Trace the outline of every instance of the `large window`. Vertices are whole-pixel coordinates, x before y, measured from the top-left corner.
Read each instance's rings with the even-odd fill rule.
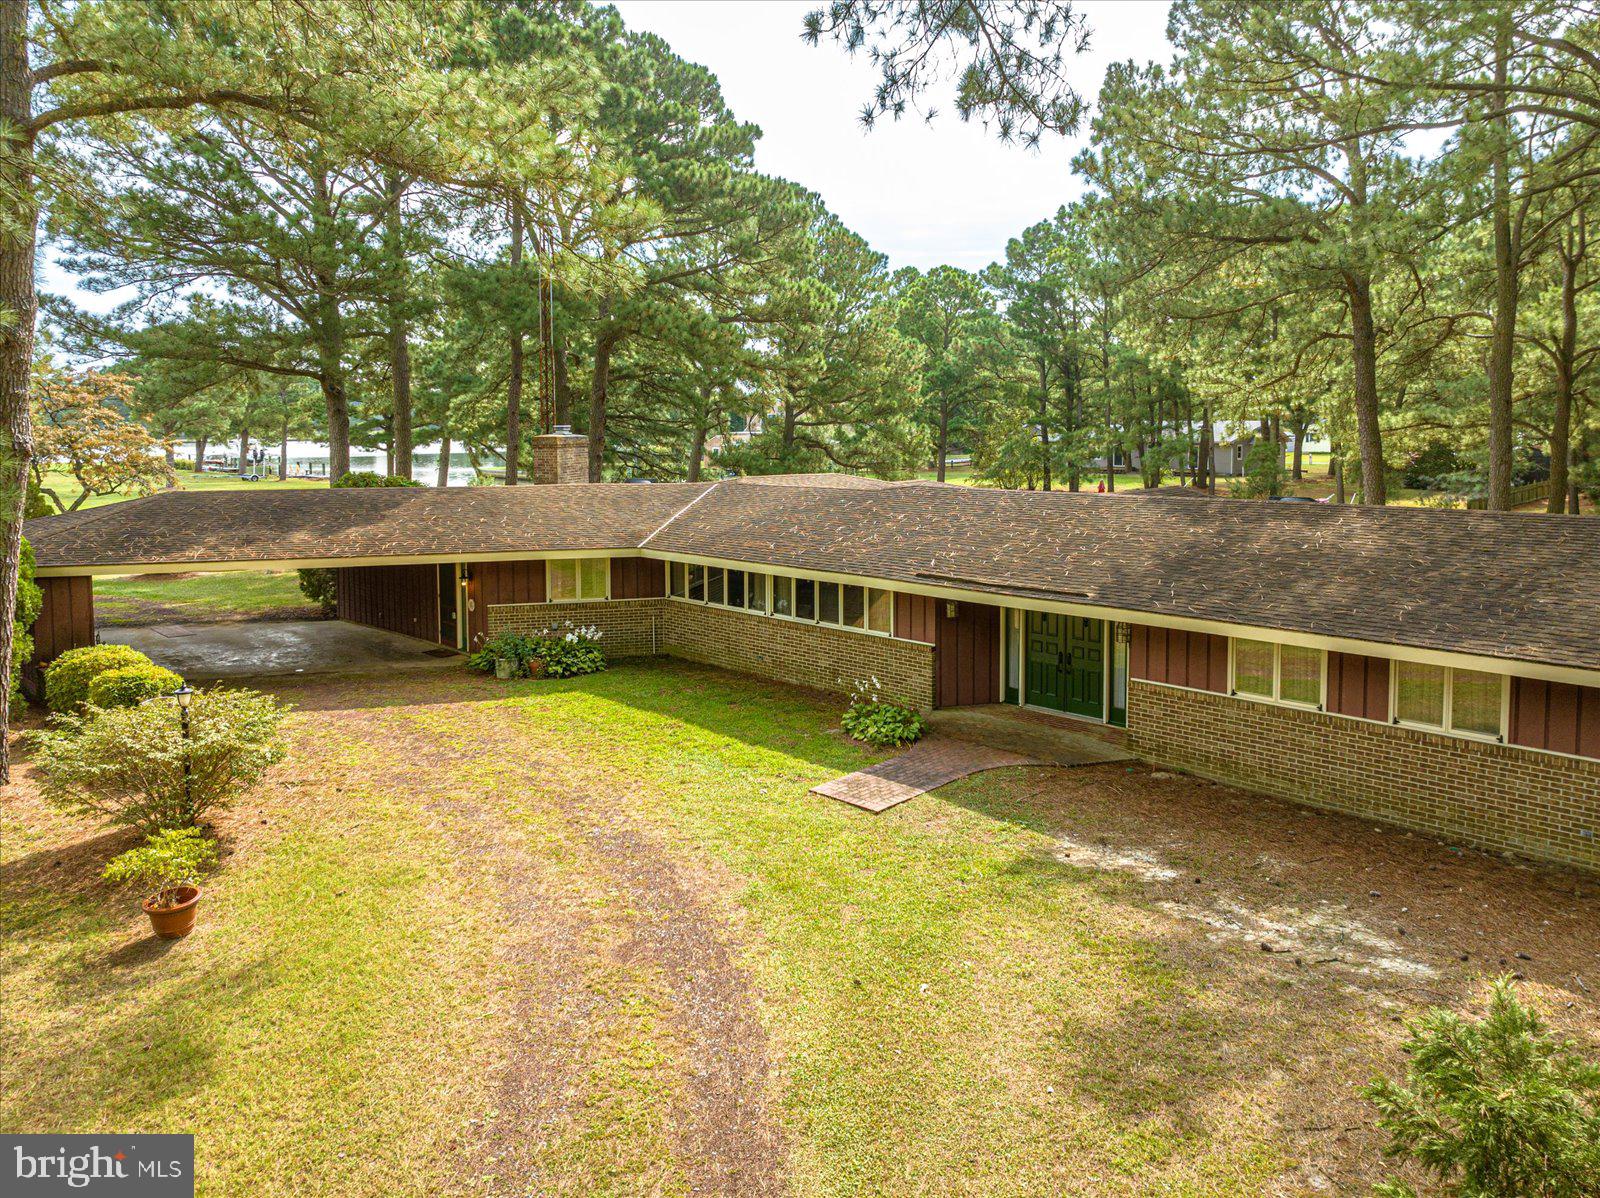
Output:
[[[606,558],[585,558],[581,559],[550,559],[547,564],[547,594],[550,602],[566,602],[604,600],[609,596],[610,561]]]
[[[1474,736],[1498,738],[1503,736],[1507,680],[1505,676],[1475,670],[1397,660],[1394,664],[1394,717],[1401,723]]]
[[[1232,641],[1232,690],[1234,694],[1317,708],[1322,703],[1325,654],[1322,650],[1235,637]]]

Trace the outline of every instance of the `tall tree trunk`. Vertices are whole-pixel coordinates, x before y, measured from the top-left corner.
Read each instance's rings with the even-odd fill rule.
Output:
[[[942,483],[946,481],[946,462],[948,451],[949,421],[949,411],[946,405],[940,404],[936,446],[936,480]]]
[[[350,422],[347,383],[343,358],[345,334],[335,276],[331,267],[319,267],[313,272],[318,295],[315,307],[313,334],[317,346],[319,379],[325,402],[329,450],[329,484],[350,471]],[[318,244],[328,244],[332,239],[332,199],[327,170],[316,160],[321,156],[315,155],[311,172],[313,191],[313,232]]]
[[[1202,413],[1200,443],[1196,466],[1195,486],[1205,488],[1209,493],[1215,493],[1213,426],[1211,408],[1209,402],[1203,406]]]
[[[1495,274],[1494,308],[1488,359],[1488,510],[1509,510],[1513,460],[1513,404],[1512,393],[1515,328],[1518,300],[1518,250],[1512,224],[1509,167],[1511,129],[1503,97],[1511,48],[1510,14],[1503,11],[1498,20],[1495,38],[1494,90],[1492,104],[1503,111],[1491,120],[1496,140],[1491,161],[1492,210]]]
[[[690,482],[700,482],[703,459],[707,437],[707,428],[709,421],[708,409],[710,396],[710,387],[702,387],[701,396],[701,408],[694,423],[687,461],[686,479]]]
[[[204,434],[196,436],[194,440],[195,448],[195,470],[196,474],[203,473],[203,466],[208,439]]]
[[[448,487],[451,451],[451,439],[447,424],[441,428],[441,438],[440,453],[436,478],[436,485],[441,488]]]
[[[393,435],[391,439],[393,462],[392,474],[410,480],[413,473],[412,375],[406,312],[407,276],[402,221],[402,201],[408,183],[398,174],[392,171],[387,174],[389,206],[386,216],[385,238],[394,280],[394,290],[389,303],[389,345],[392,386]]]
[[[350,420],[347,388],[343,362],[344,340],[342,318],[337,311],[337,301],[329,299],[321,306],[332,311],[332,316],[319,324],[316,334],[320,380],[325,403],[329,450],[329,478],[331,484],[350,471]]]
[[[250,473],[250,440],[251,436],[249,424],[246,422],[240,425],[239,435],[240,443],[238,472],[241,477]]]
[[[285,408],[280,425],[280,458],[278,468],[278,476],[280,481],[286,481],[288,476],[289,445],[290,437],[290,420],[286,406]]]
[[[1353,405],[1356,417],[1358,442],[1362,471],[1362,497],[1364,503],[1379,506],[1386,504],[1386,483],[1376,379],[1376,334],[1373,320],[1370,279],[1365,273],[1350,272],[1346,277],[1352,329],[1352,362],[1354,378]]]
[[[558,425],[570,425],[572,421],[572,400],[565,338],[552,329],[552,350],[555,390],[553,422]]]
[[[505,484],[511,487],[518,484],[521,430],[521,402],[523,386],[524,362],[523,335],[517,318],[513,315],[513,325],[510,336],[510,376],[508,382],[505,463]],[[511,240],[510,259],[515,289],[520,293],[524,232],[522,206],[518,196],[511,203]]]
[[[597,338],[594,353],[587,435],[588,439],[589,482],[601,482],[606,425],[610,365],[615,342],[608,332]],[[611,304],[608,296],[600,305],[600,316],[602,327],[609,317]]]
[[[0,549],[0,784],[9,781],[9,696],[14,653],[13,617],[16,605],[27,482],[34,454],[29,397],[35,317],[34,245],[37,214],[33,201],[33,142],[25,131],[31,120],[31,78],[27,55],[26,28],[30,6],[23,3],[0,3],[0,133],[9,142],[0,158],[0,186],[13,208],[0,228],[0,310],[6,318],[0,322],[0,418],[5,425],[0,437]]]
[[[1292,426],[1293,438],[1292,480],[1297,483],[1303,481],[1303,455],[1304,443],[1307,427],[1304,423],[1297,422]]]
[[[1048,406],[1048,381],[1047,368],[1041,364],[1039,372],[1040,391],[1039,396],[1039,434],[1041,442],[1042,472],[1042,491],[1051,491],[1051,454]]]
[[[1577,334],[1576,285],[1578,264],[1585,251],[1585,232],[1580,214],[1574,227],[1569,226],[1557,243],[1561,274],[1560,296],[1562,323],[1556,355],[1556,389],[1552,429],[1549,442],[1550,462],[1550,493],[1546,511],[1560,515],[1566,510],[1571,450],[1571,429]]]

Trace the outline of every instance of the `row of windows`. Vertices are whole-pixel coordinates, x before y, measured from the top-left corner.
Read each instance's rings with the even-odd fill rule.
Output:
[[[889,590],[820,580],[801,576],[775,575],[729,568],[672,562],[669,575],[669,595],[681,599],[887,635],[892,632],[893,596]]]
[[[1391,663],[1391,710],[1393,719],[1403,724],[1483,737],[1504,737],[1507,676],[1468,669],[1397,660]],[[1231,642],[1231,693],[1242,696],[1319,709],[1325,706],[1327,657],[1325,650],[1234,637]]]

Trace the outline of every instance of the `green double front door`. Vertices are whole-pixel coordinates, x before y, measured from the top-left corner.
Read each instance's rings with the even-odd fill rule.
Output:
[[[1102,620],[1039,612],[1027,612],[1025,627],[1025,702],[1095,719],[1104,719],[1105,626]]]

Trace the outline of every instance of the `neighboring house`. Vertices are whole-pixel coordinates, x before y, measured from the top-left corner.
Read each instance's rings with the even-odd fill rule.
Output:
[[[48,601],[35,630],[40,661],[93,638],[92,576],[97,573],[335,567],[341,617],[466,649],[499,630],[597,625],[612,657],[661,653],[845,694],[859,683],[922,708],[1010,702],[1124,729],[1129,745],[1152,760],[1298,800],[1411,827],[1452,840],[1600,869],[1600,519],[1534,515],[1001,490],[823,475],[741,479],[717,483],[199,493],[179,491],[28,523]],[[584,438],[537,438],[530,474],[541,481],[581,481],[587,468]]]
[[[1250,449],[1261,437],[1259,430],[1247,427],[1242,432],[1226,422],[1215,422],[1212,427],[1212,472],[1215,477],[1243,477],[1246,473],[1246,466]],[[1118,471],[1140,471],[1142,463],[1142,454],[1136,449],[1118,449],[1112,455],[1111,466]],[[1102,455],[1092,459],[1091,464],[1095,469],[1106,469],[1107,458]],[[1166,470],[1175,474],[1179,471],[1180,463],[1175,456],[1166,463]],[[1292,437],[1284,434],[1283,443],[1286,452],[1292,449]],[[1191,455],[1191,462],[1198,459],[1198,449]],[[1309,453],[1312,444],[1308,442],[1306,448]]]

